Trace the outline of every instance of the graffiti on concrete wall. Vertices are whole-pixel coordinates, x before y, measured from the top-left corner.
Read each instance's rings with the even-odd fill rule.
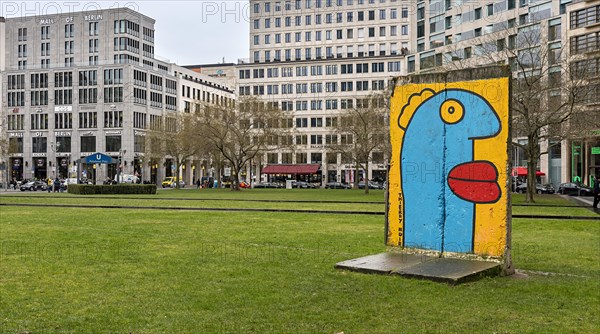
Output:
[[[432,84],[409,84],[396,87],[391,102],[390,126],[391,130],[392,156],[390,161],[387,230],[387,245],[454,253],[474,253],[479,255],[502,256],[506,243],[508,194],[506,190],[508,157],[509,83],[507,78],[485,80]]]

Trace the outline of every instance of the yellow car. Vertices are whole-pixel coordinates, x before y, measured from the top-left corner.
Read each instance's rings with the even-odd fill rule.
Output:
[[[162,185],[162,187],[165,188],[167,187],[174,188],[176,187],[176,177],[167,177],[163,180]],[[185,187],[185,182],[182,180],[180,180],[179,183],[179,187],[181,188]]]

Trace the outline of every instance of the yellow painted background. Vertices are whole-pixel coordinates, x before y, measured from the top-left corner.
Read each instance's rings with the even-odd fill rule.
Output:
[[[487,160],[493,163],[499,171],[499,177],[498,182],[502,191],[502,196],[498,202],[491,204],[476,204],[476,223],[474,231],[474,250],[475,254],[486,256],[502,256],[506,247],[508,202],[507,184],[508,170],[508,154],[509,108],[509,78],[504,78],[495,79],[447,83],[423,84],[411,84],[395,87],[394,94],[391,99],[390,122],[390,132],[392,148],[392,154],[388,181],[389,195],[388,227],[387,244],[391,246],[402,246],[401,232],[404,225],[400,218],[401,179],[400,174],[400,153],[404,131],[398,127],[398,117],[402,108],[410,102],[411,107],[406,109],[403,115],[403,120],[408,122],[408,117],[418,106],[420,101],[432,95],[431,93],[415,96],[414,94],[419,93],[426,89],[431,89],[437,93],[445,89],[459,88],[468,90],[480,95],[488,101],[498,115],[501,123],[501,131],[496,137],[475,141],[474,152],[474,160]]]

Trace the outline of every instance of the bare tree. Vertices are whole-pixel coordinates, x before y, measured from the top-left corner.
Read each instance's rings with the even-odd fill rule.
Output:
[[[179,189],[181,180],[180,171],[181,166],[190,158],[200,155],[205,150],[198,134],[198,122],[194,114],[181,113],[172,113],[164,117],[164,124],[152,124],[146,136],[146,153],[149,159],[159,160],[164,157],[170,157],[174,160],[176,173],[176,188]]]
[[[198,122],[198,132],[203,140],[208,146],[210,150],[217,150],[231,167],[231,189],[235,191],[239,190],[239,176],[241,171],[248,162],[265,152],[279,147],[279,126],[282,115],[281,111],[272,103],[268,103],[253,97],[239,99],[237,105],[206,105],[197,112]]]
[[[581,103],[586,97],[587,92],[581,75],[572,71],[567,55],[563,50],[568,50],[568,43],[550,43],[554,40],[560,39],[559,32],[551,29],[546,33],[540,24],[529,24],[524,26],[505,27],[495,32],[457,44],[451,44],[445,48],[444,56],[439,59],[445,63],[437,69],[463,69],[477,66],[495,64],[509,64],[513,73],[511,101],[513,140],[513,145],[522,149],[527,157],[527,202],[534,202],[534,195],[536,191],[536,169],[541,156],[548,153],[548,150],[541,151],[539,143],[545,141],[558,143],[572,134],[573,127],[568,126],[571,119],[581,108]],[[518,138],[526,138],[526,143],[518,142]]]
[[[530,28],[517,34],[517,48],[508,50],[510,63],[515,73],[512,86],[513,138],[524,137],[528,139],[525,145],[513,140],[513,145],[522,148],[528,158],[527,171],[527,202],[534,202],[534,195],[536,191],[536,169],[541,156],[549,152],[540,150],[539,142],[553,140],[557,143],[569,136],[571,129],[568,125],[573,116],[577,115],[587,92],[580,76],[571,72],[567,56],[561,50],[569,46],[564,45],[560,48],[553,49],[548,44],[548,37],[538,28]]]
[[[361,168],[364,172],[365,194],[369,193],[369,179],[368,175],[369,165],[374,153],[382,155],[389,150],[389,126],[386,118],[388,111],[388,97],[382,92],[375,92],[367,96],[356,99],[356,105],[349,107],[339,114],[339,121],[335,127],[335,130],[339,137],[338,143],[328,145],[328,150],[332,152],[340,152],[344,155],[351,157],[356,167],[356,172]],[[358,181],[355,177],[355,181],[354,187],[358,189]]]

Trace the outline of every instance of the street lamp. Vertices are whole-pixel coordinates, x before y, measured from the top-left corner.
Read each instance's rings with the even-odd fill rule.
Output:
[[[118,178],[118,182],[120,185],[121,181],[122,167],[123,160],[123,156],[125,155],[127,151],[123,149],[120,149],[119,152],[119,161]]]
[[[50,147],[53,153],[56,153],[57,151],[60,147],[60,142],[55,143],[51,141],[50,143]],[[55,187],[55,183],[53,179],[52,184],[52,190],[53,192],[56,190]],[[56,169],[57,167],[55,163],[54,170],[54,176],[56,179]]]

